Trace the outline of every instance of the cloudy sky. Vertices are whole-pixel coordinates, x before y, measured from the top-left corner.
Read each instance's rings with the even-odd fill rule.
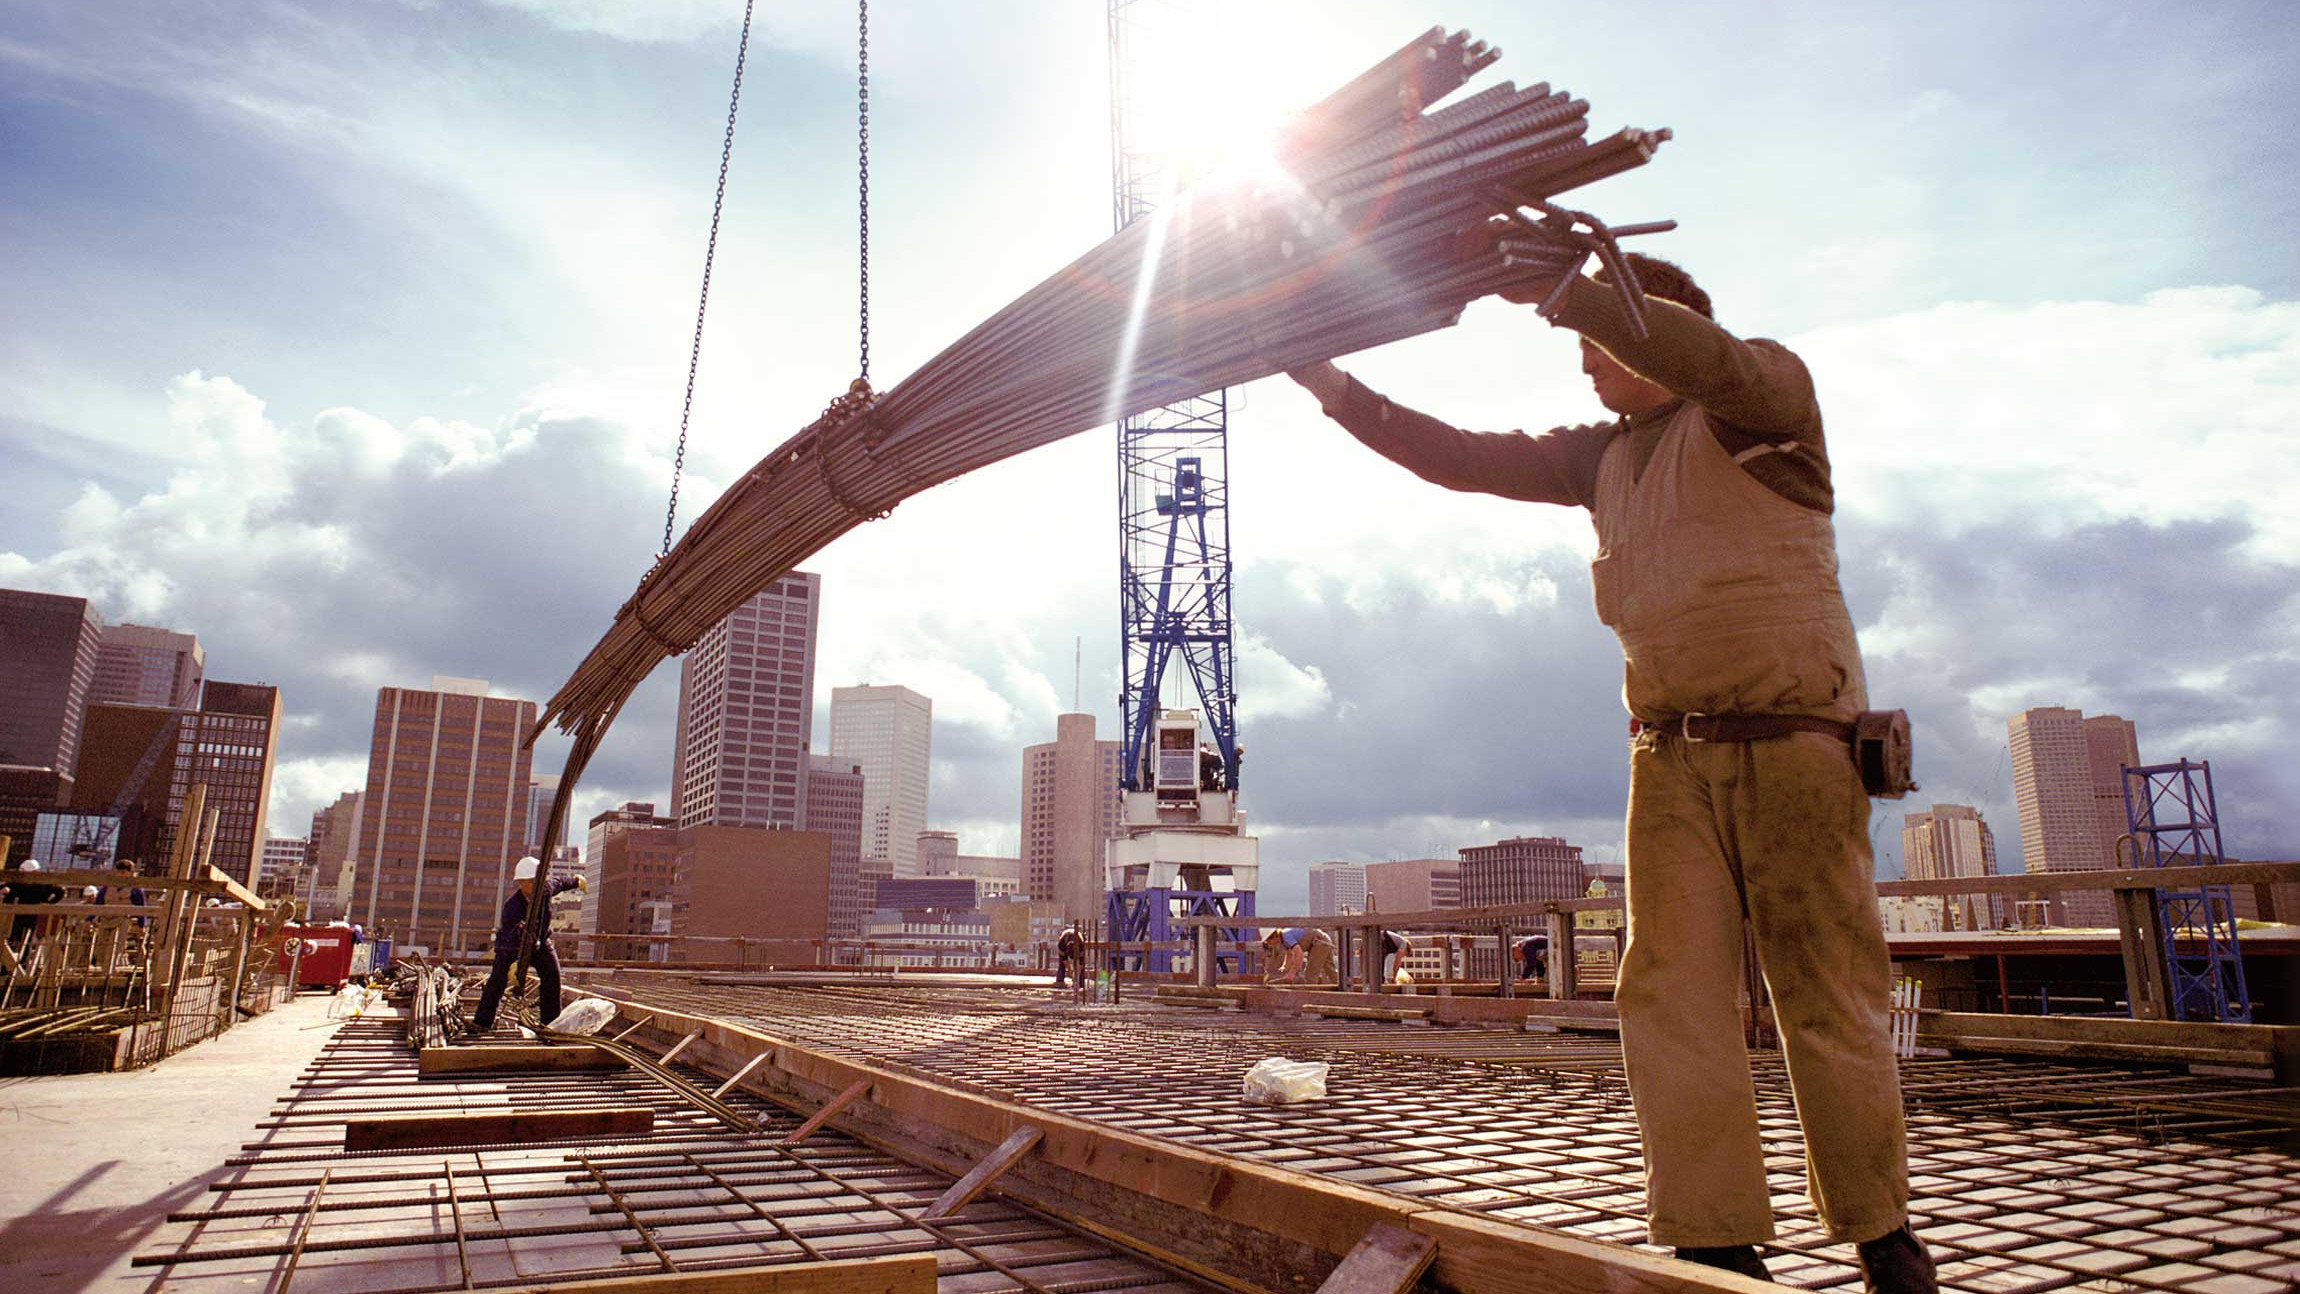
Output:
[[[287,714],[271,827],[300,835],[313,808],[362,783],[374,689],[454,673],[541,700],[602,631],[658,545],[741,0],[278,0],[194,5],[22,0],[0,9],[0,584],[90,596],[107,617],[197,631],[215,677],[279,684]],[[1607,4],[1145,1],[1178,35],[1145,56],[1197,122],[1236,136],[1316,98],[1429,25],[1464,26],[1506,51],[1490,79],[1546,80],[1592,100],[1595,125],[1673,128],[1655,164],[1584,193],[1609,218],[1682,221],[1657,247],[1697,272],[1736,331],[1785,339],[1811,362],[1832,431],[1844,576],[1878,702],[1913,713],[1923,798],[1977,804],[2018,857],[2004,721],[2022,707],[2056,703],[2135,719],[2145,760],[2211,759],[2233,855],[2300,857],[2300,502],[2290,441],[2300,419],[2300,132],[2287,70],[2300,51],[2300,13],[2283,4]],[[1615,858],[1625,780],[1616,647],[1589,611],[1585,515],[1440,492],[1363,451],[1283,379],[1234,392],[1231,457],[1243,735],[1272,903],[1298,902],[1308,862],[1423,856],[1515,833],[1559,834]],[[1020,746],[1047,739],[1076,691],[1108,732],[1117,726],[1114,451],[1106,429],[1000,464],[914,500],[810,562],[825,578],[817,737],[834,684],[905,682],[936,701],[933,819],[975,853],[1015,849]],[[873,370],[882,387],[1110,231],[1103,5],[1086,0],[878,3],[872,32]],[[841,5],[760,5],[711,303],[681,521],[845,387],[855,370],[853,11]],[[1381,390],[1466,426],[1533,429],[1597,416],[1566,337],[1517,306],[1483,302],[1455,329],[1343,361]],[[594,765],[582,811],[667,794],[675,670],[643,688]],[[1897,873],[1899,804],[1877,812],[1881,872]]]

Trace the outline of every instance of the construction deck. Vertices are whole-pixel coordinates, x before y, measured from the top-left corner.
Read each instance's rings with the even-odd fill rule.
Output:
[[[644,1070],[565,1055],[546,1068],[492,1073],[490,1061],[534,1062],[531,1048],[460,1047],[421,1068],[400,1018],[341,1025],[227,1163],[136,1248],[135,1271],[177,1289],[403,1292],[500,1287],[696,1290],[740,1269],[749,1289],[1043,1293],[1317,1288],[1360,1235],[1436,1239],[1431,1283],[1452,1290],[1754,1290],[1762,1287],[1666,1261],[1645,1244],[1641,1158],[1616,1044],[1605,1031],[1529,1031],[1518,1022],[1437,1027],[1389,1019],[1302,1018],[1159,1002],[1147,994],[1097,1006],[1025,981],[739,983],[723,975],[576,974],[623,1004],[614,1031],[751,1122],[738,1129]],[[2263,1079],[2193,1075],[2165,1066],[2016,1058],[1917,1059],[1905,1063],[1916,1218],[1951,1291],[2135,1290],[2257,1294],[2300,1288],[2300,1092]],[[1782,1236],[1767,1252],[1776,1280],[1793,1288],[1859,1290],[1850,1250],[1820,1235],[1804,1195],[1802,1144],[1776,1055],[1760,1053],[1757,1082]],[[1285,1108],[1245,1104],[1239,1076],[1271,1054],[1332,1063],[1326,1099]],[[510,1112],[558,1122],[500,1141]]]
[[[827,1053],[904,1067],[1037,1108],[1363,1186],[1622,1245],[1645,1243],[1642,1161],[1617,1043],[1601,1032],[1528,1032],[1518,1024],[1436,1028],[1384,1021],[1291,1018],[1162,1005],[1144,995],[1119,1006],[1074,1006],[1067,996],[989,988],[730,983],[727,976],[623,975],[595,986],[631,1001],[734,1021]],[[1905,1061],[1914,1218],[1942,1264],[1943,1289],[1994,1293],[2086,1288],[2261,1294],[2300,1286],[2300,1090],[2256,1079],[2193,1076],[2168,1067],[1971,1057]],[[1859,1290],[1850,1247],[1827,1242],[1804,1194],[1803,1143],[1777,1052],[1757,1056],[1758,1096],[1781,1235],[1767,1255],[1777,1282],[1814,1289]],[[1267,1055],[1332,1063],[1327,1100],[1295,1107],[1248,1106],[1238,1097],[1242,1071]]]

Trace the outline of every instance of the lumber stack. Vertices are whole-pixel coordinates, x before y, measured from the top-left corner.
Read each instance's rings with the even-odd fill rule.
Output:
[[[1614,229],[1552,202],[1558,195],[1645,163],[1669,132],[1626,129],[1592,141],[1588,103],[1542,83],[1521,89],[1505,81],[1439,108],[1499,54],[1461,31],[1427,31],[1298,117],[1280,137],[1275,170],[1197,185],[1040,283],[879,396],[860,384],[732,485],[643,578],[604,636],[545,707],[530,740],[551,722],[576,736],[553,808],[549,839],[557,841],[581,768],[633,690],[665,658],[683,652],[735,608],[844,533],[931,486],[1054,440],[1190,397],[1450,325],[1468,302],[1501,291],[1538,297],[1593,257],[1605,262],[1634,319],[1638,293],[1612,237],[1667,225]]]

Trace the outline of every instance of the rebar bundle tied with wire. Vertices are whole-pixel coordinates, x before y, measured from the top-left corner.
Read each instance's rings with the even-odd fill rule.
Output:
[[[1542,84],[1521,89],[1505,82],[1435,109],[1499,56],[1464,33],[1433,28],[1302,114],[1280,135],[1273,169],[1199,184],[1055,273],[881,394],[862,380],[734,483],[649,570],[602,638],[545,707],[529,740],[553,722],[575,737],[553,804],[547,842],[557,843],[580,774],[618,712],[648,673],[815,552],[909,496],[977,468],[1144,410],[1454,324],[1468,302],[1499,292],[1555,304],[1565,283],[1593,258],[1641,328],[1637,283],[1614,243],[1618,236],[1669,228],[1668,222],[1615,228],[1555,203],[1556,196],[1645,163],[1669,132],[1628,129],[1591,141],[1588,103]]]

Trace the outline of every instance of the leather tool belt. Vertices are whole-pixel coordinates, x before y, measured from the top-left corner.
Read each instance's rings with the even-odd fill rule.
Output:
[[[1816,716],[1789,714],[1683,714],[1652,721],[1633,719],[1631,732],[1657,731],[1691,743],[1762,741],[1801,732],[1817,732],[1847,743],[1868,794],[1882,798],[1900,798],[1918,788],[1912,777],[1913,753],[1909,721],[1904,710],[1863,712],[1850,722]]]

